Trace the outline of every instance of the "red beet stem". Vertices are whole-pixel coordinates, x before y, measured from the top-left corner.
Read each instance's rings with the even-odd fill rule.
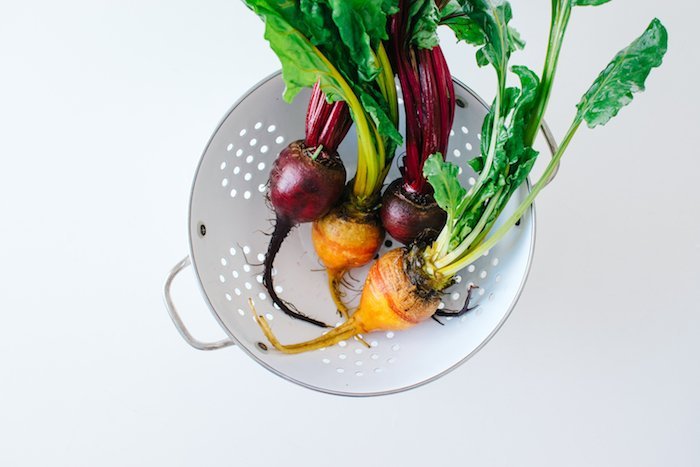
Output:
[[[352,123],[350,113],[346,103],[341,101],[333,103],[328,103],[325,95],[320,87],[320,81],[313,86],[306,116],[306,130],[305,143],[310,147],[316,147],[320,144],[330,152],[336,152],[339,145],[345,137]]]
[[[420,49],[411,43],[411,24],[408,17],[409,1],[400,0],[399,11],[392,19],[390,24],[392,39],[391,47],[392,57],[401,85],[406,116],[406,154],[403,159],[402,173],[404,182],[404,188],[408,193],[429,194],[433,191],[422,175],[424,162],[430,155],[439,152],[446,155],[450,132],[454,120],[455,102],[454,88],[450,72],[440,46],[429,49]]]

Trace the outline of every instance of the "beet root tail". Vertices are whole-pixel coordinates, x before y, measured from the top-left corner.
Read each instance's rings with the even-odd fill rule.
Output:
[[[328,280],[328,284],[331,296],[336,306],[338,312],[341,317],[346,320],[349,318],[348,308],[345,304],[342,299],[346,295],[340,291],[340,285],[345,274],[345,270],[327,270]]]
[[[331,326],[318,320],[309,317],[300,312],[291,304],[286,302],[280,298],[275,290],[272,275],[274,260],[280,250],[282,244],[294,226],[295,224],[290,220],[281,216],[277,216],[274,230],[270,240],[263,264],[264,268],[263,279],[263,285],[267,291],[271,299],[284,313],[293,318],[324,328],[330,328]]]
[[[296,354],[316,350],[334,345],[341,341],[346,340],[359,334],[360,330],[355,320],[351,318],[341,325],[329,331],[325,334],[315,339],[300,343],[285,345],[281,343],[275,336],[266,320],[256,312],[252,301],[248,301],[253,312],[254,316],[257,323],[268,340],[278,351],[287,354]]]

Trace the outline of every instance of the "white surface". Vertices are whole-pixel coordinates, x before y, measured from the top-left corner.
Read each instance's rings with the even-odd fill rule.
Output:
[[[244,90],[279,66],[261,38],[261,24],[236,1],[46,2],[4,2],[0,17],[0,175],[0,207],[2,212],[0,366],[0,465],[120,466],[125,465],[356,465],[617,466],[692,466],[700,464],[699,291],[700,234],[697,145],[693,137],[698,127],[696,22],[700,9],[695,3],[618,0],[600,10],[578,10],[573,20],[548,118],[558,136],[568,124],[578,97],[614,53],[640,33],[652,16],[659,15],[671,32],[671,48],[665,66],[650,79],[649,90],[607,128],[579,132],[557,181],[538,201],[538,243],[532,274],[521,301],[501,333],[468,364],[439,381],[406,394],[367,400],[346,399],[314,393],[274,377],[235,348],[206,354],[188,348],[171,325],[161,303],[160,288],[166,272],[186,251],[186,209],[191,178],[200,153],[219,118]],[[536,67],[542,59],[549,2],[513,1],[517,25],[530,45],[516,60]],[[193,332],[203,338],[221,336],[197,293],[190,273],[176,281],[176,297]],[[447,34],[444,41],[454,74],[487,95],[491,74],[475,70],[466,48],[457,48]]]

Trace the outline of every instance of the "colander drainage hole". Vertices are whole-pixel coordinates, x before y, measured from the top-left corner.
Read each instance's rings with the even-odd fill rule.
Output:
[[[198,228],[200,236],[203,237],[206,235],[206,226],[202,223],[200,223]]]
[[[257,345],[259,349],[266,352],[268,349],[267,345],[262,342],[258,342]]]

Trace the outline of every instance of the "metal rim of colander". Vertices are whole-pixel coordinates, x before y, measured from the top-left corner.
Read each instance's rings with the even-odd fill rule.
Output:
[[[198,162],[190,191],[190,197],[188,207],[188,245],[191,262],[197,281],[198,287],[208,307],[219,325],[233,342],[238,347],[259,364],[274,374],[290,382],[315,391],[327,394],[350,397],[370,397],[394,394],[414,389],[434,381],[448,374],[466,362],[483,348],[503,326],[515,307],[523,291],[530,273],[536,240],[536,214],[534,202],[530,208],[532,219],[532,232],[526,268],[513,300],[503,317],[488,336],[474,349],[458,362],[444,370],[430,377],[416,383],[384,391],[370,392],[365,393],[338,391],[312,385],[283,373],[264,361],[246,348],[226,325],[211,302],[203,284],[194,254],[193,238],[191,226],[193,221],[192,212],[192,204],[198,176],[203,162],[212,142],[224,123],[240,104],[260,87],[282,73],[278,70],[258,82],[236,101],[219,122],[208,141]],[[557,145],[547,125],[543,122],[542,131],[549,149],[554,152]],[[488,110],[488,104],[469,87],[457,79],[453,77],[455,84],[461,87],[474,97],[482,105]],[[526,181],[529,192],[531,186],[529,177]]]

